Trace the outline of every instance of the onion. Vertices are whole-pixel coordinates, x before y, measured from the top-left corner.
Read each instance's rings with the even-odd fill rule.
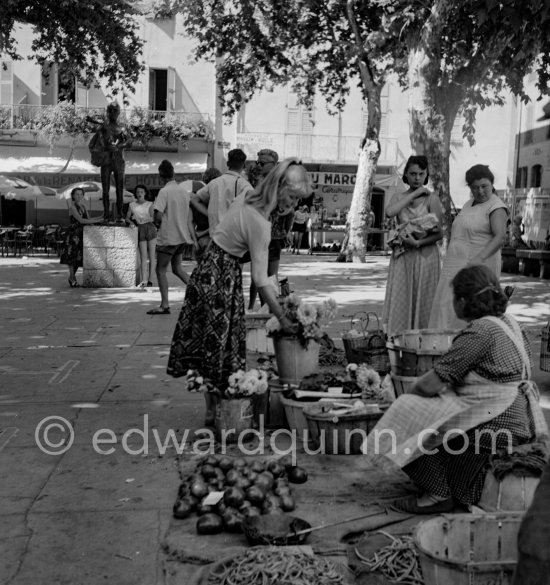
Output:
[[[190,491],[192,495],[200,499],[204,498],[209,492],[208,486],[203,482],[195,481],[191,486]]]
[[[289,495],[281,495],[280,499],[281,503],[281,507],[283,511],[288,512],[293,511],[295,508],[295,503],[294,498],[293,498]]]
[[[232,459],[226,456],[224,456],[219,459],[218,466],[223,472],[226,472],[233,468],[233,463]]]
[[[245,494],[243,490],[237,487],[230,487],[225,491],[224,496],[224,501],[227,507],[232,507],[238,509],[242,504],[245,499]]]
[[[241,478],[241,474],[236,470],[232,469],[227,472],[225,479],[225,483],[228,485],[235,485],[240,478]]]
[[[258,485],[254,485],[246,490],[246,499],[254,506],[258,506],[258,507],[262,505],[265,499],[265,494],[263,490]]]
[[[188,501],[184,499],[178,499],[175,503],[173,507],[173,517],[176,519],[184,519],[188,517],[193,511],[192,507]]]

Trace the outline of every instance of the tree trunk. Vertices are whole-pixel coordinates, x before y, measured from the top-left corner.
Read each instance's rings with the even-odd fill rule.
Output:
[[[457,87],[447,88],[442,88],[430,82],[430,71],[434,66],[422,47],[416,47],[409,53],[409,102],[410,136],[413,153],[425,155],[428,159],[430,176],[435,192],[439,195],[445,214],[445,224],[444,229],[447,234],[451,224],[451,196],[449,186],[449,168],[451,131],[463,96],[463,91]]]
[[[353,195],[347,222],[347,247],[342,246],[342,254],[346,254],[348,261],[359,262],[365,262],[367,235],[367,221],[371,206],[371,197],[374,184],[377,164],[380,153],[379,141],[366,138],[360,153],[356,178]]]

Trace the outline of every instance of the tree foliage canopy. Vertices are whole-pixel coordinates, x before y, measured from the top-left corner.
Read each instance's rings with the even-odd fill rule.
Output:
[[[137,82],[143,66],[139,59],[143,43],[139,35],[139,23],[135,17],[137,13],[132,2],[125,0],[42,0],[33,2],[18,0],[2,0],[0,11],[0,52],[14,59],[21,59],[15,35],[16,23],[32,25],[35,36],[32,43],[32,54],[38,63],[54,62],[68,69],[86,86],[92,86],[100,78],[106,81],[114,94],[124,87],[131,87]]]
[[[382,21],[386,39],[393,41],[400,51],[394,53],[392,67],[405,87],[409,87],[422,77],[433,97],[434,104],[440,113],[456,101],[465,119],[464,133],[473,142],[476,111],[491,105],[503,105],[507,90],[528,102],[524,84],[526,74],[533,69],[537,75],[537,85],[541,95],[549,92],[550,66],[550,4],[545,0],[483,0],[462,0],[456,3],[445,0],[378,0],[377,3],[384,12]],[[423,61],[416,72],[411,69],[411,54],[420,49],[423,53]]]
[[[276,85],[290,84],[303,104],[310,105],[316,93],[320,91],[334,111],[344,107],[352,83],[366,91],[359,77],[358,63],[362,55],[373,54],[378,49],[374,41],[366,35],[362,40],[362,46],[358,48],[346,11],[346,3],[338,0],[295,0],[291,1],[269,0],[206,0],[199,2],[192,0],[159,0],[156,5],[156,16],[165,17],[180,11],[183,15],[183,24],[187,33],[197,40],[196,57],[213,60],[220,56],[217,69],[218,82],[223,89],[224,114],[231,115],[261,89],[269,89]],[[377,29],[381,23],[377,7],[368,2],[357,2],[355,13],[362,32],[368,22],[369,29]],[[371,63],[373,77],[385,74],[386,65],[380,58]]]

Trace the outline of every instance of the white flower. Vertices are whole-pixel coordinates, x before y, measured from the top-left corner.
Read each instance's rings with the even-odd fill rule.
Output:
[[[317,311],[315,307],[309,304],[304,304],[298,308],[296,313],[298,319],[301,324],[305,326],[313,324],[317,322],[318,316]]]
[[[204,380],[205,379],[201,376],[198,376],[196,379],[196,383],[200,385],[203,384]]]
[[[355,363],[350,363],[346,366],[346,370],[350,372],[356,372],[357,368],[358,370],[358,365]]]
[[[378,391],[380,387],[381,380],[379,375],[376,371],[365,364],[361,364],[357,370],[356,374],[357,378],[357,383],[359,387],[363,390]]]
[[[281,325],[277,317],[273,316],[266,323],[266,329],[269,335],[280,330],[281,329]]]

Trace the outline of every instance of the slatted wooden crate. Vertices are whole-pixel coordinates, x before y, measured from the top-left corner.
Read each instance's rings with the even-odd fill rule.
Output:
[[[415,530],[414,541],[418,551],[425,585],[509,585],[517,562],[517,536],[523,514],[510,512],[498,514],[457,514],[440,516],[421,522]]]

